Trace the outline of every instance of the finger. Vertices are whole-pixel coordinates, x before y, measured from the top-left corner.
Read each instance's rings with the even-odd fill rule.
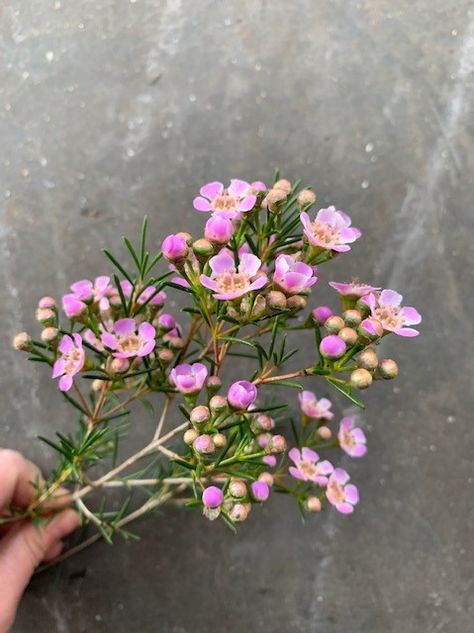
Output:
[[[56,515],[44,528],[39,528],[30,523],[19,524],[12,528],[0,542],[0,614],[2,618],[5,612],[9,619],[13,618],[20,598],[35,568],[45,557],[54,545],[68,534],[78,527],[80,520],[78,514],[72,510],[66,510]]]
[[[62,541],[55,541],[57,542],[53,543],[45,554],[42,562],[48,562],[56,558],[62,551],[64,545]]]
[[[35,492],[34,483],[41,484],[43,481],[39,468],[34,464],[15,451],[7,449],[0,449],[0,511],[5,509],[13,504],[20,507],[28,506],[34,498]]]

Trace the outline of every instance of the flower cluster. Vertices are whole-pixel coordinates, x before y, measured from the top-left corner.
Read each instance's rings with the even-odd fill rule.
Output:
[[[118,532],[125,519],[112,511],[94,514],[86,505],[87,493],[107,484],[124,489],[124,495],[150,485],[143,512],[166,501],[200,508],[207,519],[222,519],[231,527],[247,519],[251,511],[278,493],[290,494],[303,512],[316,513],[331,505],[341,514],[352,514],[360,496],[347,471],[338,464],[339,457],[360,459],[368,452],[363,420],[355,416],[339,419],[331,401],[311,385],[316,382],[334,389],[354,405],[363,407],[359,391],[397,376],[399,369],[395,360],[381,357],[379,343],[387,336],[416,337],[421,317],[415,308],[404,305],[399,292],[358,281],[328,283],[340,298],[340,310],[313,300],[325,291],[320,279],[320,267],[347,252],[361,236],[348,214],[331,206],[313,211],[317,194],[278,177],[270,188],[260,181],[231,180],[229,186],[213,181],[201,187],[193,202],[194,210],[207,214],[200,236],[178,231],[165,237],[157,254],[147,250],[147,218],[143,224],[138,247],[123,238],[131,257],[132,270],[105,250],[115,273],[74,282],[58,302],[48,295],[39,301],[35,316],[42,329],[39,341],[23,331],[14,338],[14,346],[48,367],[62,394],[80,415],[74,440],[59,435],[60,443],[47,442],[61,455],[60,465],[37,499],[45,503],[59,485],[75,487],[78,510],[108,537]],[[128,423],[130,435],[136,422],[131,414],[135,401],[153,410],[158,403],[163,408],[150,432],[150,442],[117,465],[115,459],[122,428]],[[287,388],[299,390],[300,421],[292,418],[286,399],[267,399]],[[173,290],[189,300],[178,322],[167,296]],[[289,370],[285,365],[304,348],[306,363],[299,359],[298,369]],[[288,332],[299,330],[298,347],[290,350]],[[89,469],[93,466],[103,471],[92,484]],[[237,380],[226,381],[227,367],[231,367]],[[143,462],[142,476],[133,466]]]

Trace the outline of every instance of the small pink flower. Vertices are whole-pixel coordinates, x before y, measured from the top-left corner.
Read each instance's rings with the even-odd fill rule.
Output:
[[[64,312],[68,318],[72,319],[78,317],[82,314],[87,310],[86,304],[82,301],[76,298],[75,294],[67,294],[62,296],[62,305]]]
[[[73,283],[70,287],[75,298],[81,301],[99,303],[100,310],[107,310],[109,307],[108,295],[113,288],[110,284],[110,277],[106,276],[98,276],[93,283],[91,280],[84,279]]]
[[[346,417],[341,420],[339,428],[338,437],[340,446],[350,457],[363,457],[367,452],[366,441],[366,437],[362,429],[356,427],[353,418]]]
[[[223,184],[219,182],[212,182],[205,185],[200,189],[201,196],[194,199],[193,205],[196,210],[203,212],[211,212],[223,215],[230,219],[240,219],[240,213],[250,211],[254,206],[256,202],[256,196],[248,183],[242,180],[236,179],[232,179],[229,187],[225,189]]]
[[[422,319],[421,316],[415,308],[401,305],[403,297],[397,291],[385,289],[379,295],[374,293],[369,294],[364,300],[370,307],[372,316],[381,323],[385,331],[393,332],[401,336],[409,337],[413,337],[419,334],[418,330],[405,326],[416,325],[420,323]]]
[[[273,468],[274,467],[277,465],[277,458],[273,455],[267,455],[262,458],[263,463],[264,463],[268,466]]]
[[[251,291],[261,289],[268,281],[266,274],[260,272],[261,262],[259,258],[253,254],[245,253],[241,256],[237,271],[235,267],[234,257],[230,251],[226,249],[222,249],[219,254],[211,258],[209,262],[212,272],[212,277],[202,274],[200,277],[201,284],[214,292],[214,297],[219,300],[230,300],[238,298]]]
[[[281,254],[276,258],[275,265],[275,271],[273,277],[273,283],[284,292],[289,295],[293,295],[308,291],[316,283],[317,279],[315,275],[316,270],[303,262],[297,261],[290,255]]]
[[[355,281],[353,281],[350,283],[336,282],[332,281],[328,284],[339,293],[339,295],[343,296],[362,297],[372,292],[380,290],[380,288],[375,287]]]
[[[334,413],[330,411],[332,404],[330,400],[326,398],[322,398],[318,400],[313,392],[305,390],[298,395],[301,411],[307,416],[312,419],[325,419],[330,420],[334,417]]]
[[[167,296],[165,292],[163,291],[156,292],[156,288],[153,286],[147,286],[140,291],[140,294],[136,300],[139,305],[143,304],[148,301],[149,297],[153,297],[150,301],[151,305],[159,306],[159,307],[163,306]],[[120,285],[121,289],[125,298],[129,299],[133,291],[133,287],[131,283],[127,280],[121,280]]]
[[[200,363],[189,364],[183,363],[173,368],[170,373],[170,381],[176,388],[179,392],[186,394],[194,394],[199,392],[203,387],[208,374],[208,369],[204,364]]]
[[[215,214],[206,222],[205,229],[205,238],[219,245],[227,244],[231,238],[234,232],[234,225],[230,219],[220,214]]]
[[[227,398],[231,407],[238,410],[246,410],[249,406],[253,405],[257,398],[257,389],[253,383],[245,380],[241,380],[233,383],[230,387],[227,393]]]
[[[309,481],[325,487],[328,481],[328,477],[333,471],[333,465],[327,460],[320,462],[319,454],[307,447],[303,447],[301,451],[296,448],[292,448],[288,454],[289,458],[294,462],[295,466],[289,466],[289,472],[295,478],[304,481]]]
[[[355,485],[346,483],[350,480],[350,477],[346,471],[340,468],[336,468],[331,475],[328,482],[326,490],[326,496],[329,502],[335,506],[338,511],[344,514],[349,514],[353,512],[355,506],[359,501],[359,495],[357,487]]]
[[[355,227],[351,227],[351,219],[345,212],[338,210],[333,206],[319,210],[313,223],[306,212],[301,213],[300,218],[304,228],[304,232],[310,243],[323,249],[332,250],[339,252],[345,252],[351,250],[348,244],[353,242],[361,236],[361,231]]]
[[[173,261],[177,261],[181,260],[185,258],[188,252],[188,246],[185,239],[180,235],[171,234],[164,239],[162,243],[162,253],[168,260]]]
[[[103,332],[101,338],[104,345],[113,351],[113,356],[117,358],[143,357],[149,355],[155,347],[155,329],[150,323],[144,322],[139,325],[137,330],[137,324],[134,318],[125,318],[115,321],[112,330],[115,333],[107,332]]]
[[[60,377],[59,384],[60,391],[67,391],[72,387],[74,375],[81,371],[85,362],[85,353],[83,349],[81,336],[77,333],[73,333],[72,338],[68,335],[64,335],[59,344],[58,349],[61,355],[54,363],[52,374],[52,379]]]

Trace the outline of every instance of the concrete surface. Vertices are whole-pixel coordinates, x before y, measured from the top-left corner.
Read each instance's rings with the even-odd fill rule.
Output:
[[[401,290],[424,314],[423,335],[414,341],[389,341],[386,352],[400,360],[404,375],[395,383],[380,385],[368,394],[369,458],[350,465],[363,499],[350,519],[329,511],[305,526],[284,498],[257,512],[235,537],[223,526],[210,525],[196,513],[171,512],[138,527],[142,542],[95,547],[32,582],[20,610],[15,631],[200,633],[204,631],[298,633],[468,633],[473,622],[473,358],[473,114],[474,14],[469,0],[371,0],[229,1],[87,0],[3,0],[0,9],[0,78],[2,294],[1,313],[1,444],[20,449],[47,468],[52,455],[33,438],[69,427],[66,411],[48,376],[9,349],[10,335],[32,325],[33,308],[40,294],[64,291],[71,280],[108,271],[99,247],[116,247],[120,234],[136,235],[143,212],[149,212],[156,238],[176,228],[196,230],[201,221],[190,205],[201,182],[238,177],[270,179],[274,166],[315,185],[322,202],[332,201],[350,212],[365,239],[323,274],[319,297],[330,298],[322,281],[353,275]],[[148,430],[141,424],[133,441],[142,440]]]

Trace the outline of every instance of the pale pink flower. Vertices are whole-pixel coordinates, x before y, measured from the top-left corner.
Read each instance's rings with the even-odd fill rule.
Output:
[[[198,393],[203,387],[208,374],[208,369],[204,364],[200,363],[189,364],[184,363],[178,365],[171,370],[170,375],[170,381],[176,388],[179,392],[186,394],[191,394]]]
[[[61,355],[54,363],[52,374],[52,379],[60,377],[59,384],[60,391],[67,391],[72,387],[73,381],[73,376],[82,370],[85,362],[85,353],[83,349],[81,336],[77,333],[73,333],[72,338],[68,335],[64,335],[59,344],[58,349]]]
[[[203,212],[211,212],[226,216],[230,219],[240,219],[240,213],[250,211],[254,206],[256,202],[256,196],[253,192],[254,190],[248,182],[237,179],[232,179],[229,187],[225,189],[222,183],[214,181],[203,186],[200,190],[200,196],[194,199],[193,205],[196,210]]]
[[[298,395],[301,411],[307,416],[312,419],[325,419],[330,420],[334,417],[334,413],[330,411],[332,404],[330,400],[326,398],[322,398],[318,400],[313,392],[305,390]]]
[[[353,418],[346,417],[341,420],[339,428],[338,437],[340,446],[350,457],[363,457],[367,452],[366,437],[362,429],[356,427]]]
[[[110,284],[110,277],[106,276],[98,276],[94,282],[86,279],[80,280],[72,284],[70,287],[75,298],[86,303],[89,302],[99,303],[100,310],[107,310],[109,307],[109,302],[107,297],[113,288]]]
[[[351,219],[345,212],[338,210],[333,206],[319,210],[314,221],[311,222],[309,215],[305,212],[301,213],[300,218],[304,228],[304,233],[311,244],[320,248],[340,252],[345,252],[351,250],[348,244],[353,242],[361,236],[361,231],[355,227],[351,227]]]
[[[353,281],[349,283],[330,281],[329,285],[338,292],[339,295],[343,296],[362,297],[372,292],[380,290],[380,288],[371,286],[357,281]]]
[[[372,293],[363,299],[370,307],[372,316],[381,323],[385,331],[393,332],[401,336],[409,337],[413,337],[419,334],[418,330],[406,326],[416,325],[421,322],[422,317],[414,307],[402,306],[401,303],[403,298],[402,295],[393,290],[385,289],[379,294]]]
[[[338,511],[344,514],[349,514],[353,512],[355,506],[359,501],[359,494],[356,486],[348,483],[350,476],[344,469],[336,468],[331,475],[328,482],[326,490],[326,496],[329,502],[336,507]]]
[[[86,312],[87,308],[86,304],[82,301],[76,298],[75,294],[66,294],[62,296],[62,307],[67,317],[71,319],[79,317],[82,314]]]
[[[155,346],[155,329],[150,323],[144,322],[139,325],[137,330],[137,324],[134,318],[124,318],[116,321],[113,325],[113,332],[103,332],[101,338],[104,345],[113,351],[113,356],[117,358],[143,357],[149,355],[153,350]]]
[[[276,258],[275,265],[275,271],[273,277],[273,283],[280,289],[289,295],[293,295],[308,291],[316,283],[317,279],[315,275],[316,271],[314,268],[303,262],[297,261],[290,255],[281,254]]]
[[[141,305],[142,304],[148,301],[151,296],[154,297],[148,302],[152,305],[162,307],[167,297],[166,292],[162,291],[157,292],[157,289],[153,286],[147,286],[140,291],[140,295],[136,299],[137,303]],[[120,281],[120,286],[125,298],[129,299],[133,291],[133,287],[131,283],[127,280]]]
[[[295,478],[304,481],[309,481],[325,487],[328,481],[328,477],[333,471],[333,466],[328,460],[320,461],[319,455],[313,450],[307,447],[303,447],[301,451],[296,448],[292,448],[288,454],[289,458],[294,462],[295,466],[289,466],[289,472]]]
[[[219,300],[230,300],[238,298],[249,292],[260,289],[266,284],[268,280],[266,275],[260,272],[261,262],[257,256],[247,253],[243,253],[236,271],[233,254],[228,249],[222,249],[219,254],[211,258],[209,262],[212,273],[211,277],[203,274],[200,277],[201,284],[214,292],[214,297]]]

